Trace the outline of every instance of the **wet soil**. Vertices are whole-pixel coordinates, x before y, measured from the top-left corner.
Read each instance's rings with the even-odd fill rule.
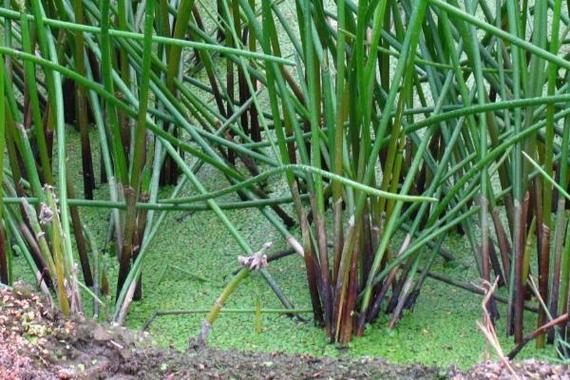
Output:
[[[338,379],[439,379],[443,378],[462,379],[490,379],[513,378],[513,373],[502,364],[491,362],[483,363],[466,372],[462,372],[453,368],[439,369],[416,365],[393,365],[381,359],[322,358],[305,355],[227,351],[210,348],[182,352],[172,349],[157,348],[149,336],[118,327],[77,319],[65,319],[51,307],[50,302],[24,286],[0,289],[0,379]],[[534,361],[511,364],[520,378],[535,378],[570,379],[569,367]]]

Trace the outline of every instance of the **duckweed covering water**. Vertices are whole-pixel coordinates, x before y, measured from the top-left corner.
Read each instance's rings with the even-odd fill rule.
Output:
[[[263,315],[263,332],[255,333],[255,314],[240,314],[222,315],[213,327],[209,343],[215,347],[267,351],[279,351],[320,355],[379,356],[396,363],[418,362],[429,365],[447,366],[451,364],[467,367],[479,361],[495,356],[492,348],[488,346],[475,323],[481,318],[480,297],[428,278],[415,308],[392,330],[386,328],[386,319],[381,319],[368,328],[364,336],[353,341],[347,349],[339,349],[326,342],[324,333],[310,322],[302,323],[285,316]],[[233,244],[210,214],[203,213],[181,226],[173,226],[156,241],[157,246],[172,242],[159,253],[150,257],[146,265],[145,278],[145,289],[156,288],[147,292],[145,300],[134,305],[127,323],[130,327],[140,328],[156,310],[208,308],[221,291],[227,278],[223,277],[235,268],[232,251]],[[299,307],[308,307],[309,301],[306,290],[302,260],[295,255],[271,264],[270,271],[290,299]],[[162,316],[151,325],[150,331],[163,343],[184,349],[189,335],[197,334],[203,315]],[[261,298],[263,308],[279,308],[279,302],[259,276],[254,275],[244,283],[227,304],[227,308],[254,308],[257,297]],[[201,281],[175,269],[166,269],[168,276],[162,277],[160,255],[167,255],[173,265],[191,269],[192,273],[205,277],[208,281]],[[255,213],[233,212],[229,216],[249,226],[255,219]],[[469,269],[446,269],[458,278],[476,278]],[[260,225],[250,233],[262,242],[271,232]],[[537,352],[530,345],[522,352],[522,356],[553,355],[548,351]],[[497,327],[500,335],[504,330],[504,317]],[[504,350],[510,349],[510,340],[504,338]],[[505,316],[505,307],[500,307],[501,315]]]
[[[378,356],[395,363],[419,363],[442,366],[455,365],[466,368],[484,359],[496,357],[494,350],[486,343],[475,322],[481,319],[481,297],[428,278],[412,313],[408,312],[395,329],[391,330],[386,327],[386,317],[381,318],[366,330],[365,335],[354,340],[348,347],[338,348],[327,342],[324,332],[312,323],[310,313],[302,316],[309,321],[301,322],[295,319],[274,314],[262,315],[262,331],[256,332],[255,314],[222,314],[215,324],[209,338],[209,344],[216,347],[244,350],[273,351],[333,356],[345,355],[353,357]],[[237,258],[242,252],[216,216],[210,212],[169,214],[151,245],[143,270],[143,300],[132,304],[126,323],[129,328],[140,329],[155,311],[209,309],[237,267]],[[310,309],[303,260],[297,254],[270,263],[269,271],[287,296],[297,308]],[[149,330],[160,344],[185,349],[189,337],[198,333],[204,314],[161,316],[151,324]],[[253,247],[260,247],[267,241],[273,241],[272,253],[286,248],[284,241],[255,208],[227,211],[227,215]],[[258,298],[263,308],[282,308],[281,304],[259,274],[252,274],[232,296],[226,306],[230,308],[254,309]],[[444,245],[458,257],[452,264],[445,265],[439,257],[432,268],[462,281],[476,281],[477,275],[467,243],[460,236],[450,235]],[[82,210],[83,221],[103,249],[108,229],[108,211],[88,208]],[[536,351],[530,343],[518,357],[554,358],[552,348]],[[504,337],[505,306],[499,306],[502,317],[496,327],[506,353],[512,347],[512,340]],[[224,179],[215,177],[205,166],[199,176],[208,183],[211,190],[224,186]],[[19,260],[14,277],[32,281],[23,258]],[[75,132],[70,131],[68,153],[73,157],[80,146]],[[106,257],[112,287],[116,277],[115,258]],[[100,186],[96,194],[103,199],[107,197],[107,186]],[[276,193],[280,190],[280,181],[268,181]],[[166,188],[162,195],[167,196],[171,189]],[[86,307],[92,301],[85,295]],[[529,318],[528,331],[534,323]],[[232,196],[225,196],[223,200],[233,200]],[[79,169],[73,171],[79,177]]]

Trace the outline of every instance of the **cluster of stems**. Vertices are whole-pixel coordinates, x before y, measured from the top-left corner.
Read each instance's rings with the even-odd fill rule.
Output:
[[[497,277],[507,302],[506,331],[519,344],[525,340],[524,310],[537,307],[536,344],[566,340],[566,314],[570,305],[569,162],[570,158],[569,61],[564,52],[570,30],[569,2],[536,0],[531,8],[528,1],[424,0],[292,0],[274,1],[246,0],[112,1],[108,0],[4,1],[0,6],[0,170],[0,282],[11,283],[14,253],[24,256],[46,292],[55,294],[64,312],[80,311],[79,287],[85,288],[98,306],[101,296],[115,290],[113,320],[123,321],[132,300],[142,298],[142,267],[151,243],[169,212],[211,211],[223,222],[242,254],[251,255],[255,249],[227,215],[227,209],[254,208],[304,260],[314,319],[334,342],[347,343],[382,313],[390,314],[388,325],[394,327],[406,311],[413,308],[437,260],[453,260],[456,253],[445,250],[446,236],[455,232],[464,236],[480,279],[492,283]],[[107,242],[91,236],[80,211],[84,207],[107,209],[110,228]],[[242,269],[226,288],[203,323],[207,331],[234,290],[249,277],[249,269]],[[295,308],[265,267],[259,272],[287,310]],[[224,187],[212,189],[198,175],[204,166],[226,180]],[[268,180],[279,177],[290,193],[277,196],[268,191]],[[67,136],[78,132],[80,152],[71,156]],[[496,298],[487,303],[492,322],[497,318]],[[108,262],[115,262],[118,270],[110,285]],[[226,194],[235,194],[235,201],[219,201]],[[117,257],[111,261],[101,256],[104,250]],[[79,174],[69,160],[81,161]],[[51,221],[42,222],[49,210]]]

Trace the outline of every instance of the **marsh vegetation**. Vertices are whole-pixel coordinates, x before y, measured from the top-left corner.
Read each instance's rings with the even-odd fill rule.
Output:
[[[539,349],[552,343],[551,355],[567,359],[570,270],[569,180],[570,176],[569,3],[559,0],[513,1],[373,0],[177,1],[5,0],[0,9],[3,42],[0,51],[0,282],[10,284],[22,277],[34,283],[68,317],[80,315],[141,327],[156,311],[177,320],[176,339],[201,347],[220,330],[232,335],[242,319],[253,320],[253,331],[286,348],[296,337],[278,326],[303,325],[321,348],[357,346],[361,335],[375,335],[374,345],[393,347],[399,323],[431,323],[430,310],[446,308],[458,325],[475,326],[474,316],[483,313],[480,339],[512,346],[511,358],[531,339]],[[434,332],[424,329],[415,333],[419,342]],[[219,316],[239,322],[216,325]],[[453,339],[453,351],[468,339]]]

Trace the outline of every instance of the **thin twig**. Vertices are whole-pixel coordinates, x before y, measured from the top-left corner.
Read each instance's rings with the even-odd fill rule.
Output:
[[[492,285],[488,282],[484,280],[483,285],[487,290],[481,304],[483,312],[483,322],[477,321],[477,325],[481,330],[491,346],[494,348],[503,364],[509,369],[515,379],[519,379],[519,376],[515,372],[509,362],[509,360],[504,354],[497,336],[495,328],[491,317],[488,311],[488,304],[492,298],[500,277],[497,277]]]
[[[564,323],[569,319],[570,315],[567,313],[562,315],[561,315],[547,323],[543,325],[530,334],[529,334],[523,338],[522,342],[518,344],[515,348],[511,350],[507,356],[509,360],[512,360],[527,344],[538,336],[545,333],[552,328]]]

